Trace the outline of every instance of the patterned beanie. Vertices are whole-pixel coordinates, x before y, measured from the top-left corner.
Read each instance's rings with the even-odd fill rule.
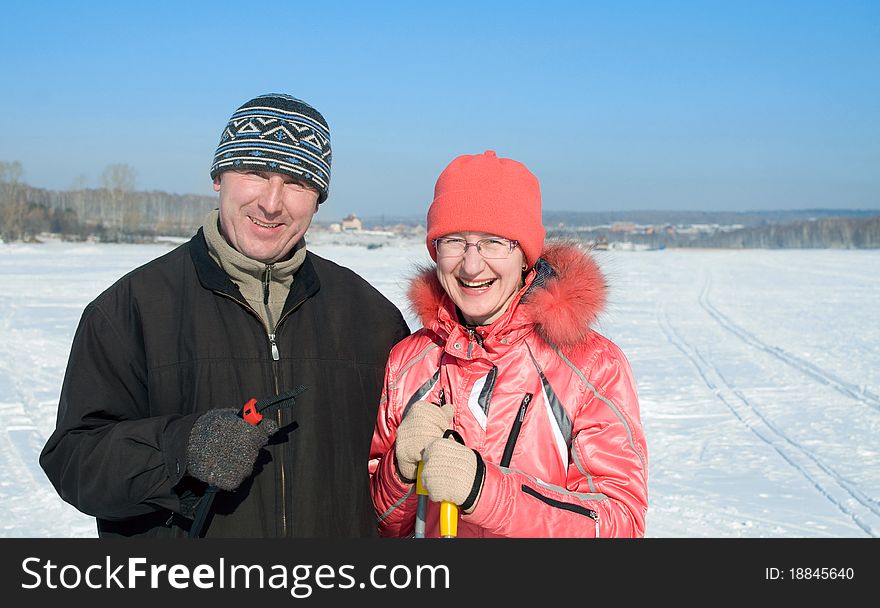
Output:
[[[329,194],[331,152],[329,128],[323,116],[315,109],[301,100],[285,94],[267,94],[255,98],[242,105],[232,116],[223,131],[214,158],[210,173],[212,180],[224,171],[249,169],[287,174],[303,180],[313,186],[319,193],[318,203],[324,202]]]
[[[435,239],[454,232],[483,232],[518,241],[529,267],[533,266],[543,249],[545,230],[542,222],[540,189],[537,178],[520,162],[506,158],[498,158],[493,150],[477,155],[462,155],[453,160],[440,175],[435,186],[434,198],[427,215],[427,244],[430,255],[436,262],[436,251],[431,242]]]

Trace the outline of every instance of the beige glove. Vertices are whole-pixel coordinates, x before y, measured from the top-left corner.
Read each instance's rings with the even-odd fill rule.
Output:
[[[417,464],[422,458],[422,452],[427,445],[436,439],[441,438],[446,430],[452,427],[454,409],[451,403],[441,407],[435,404],[425,401],[417,401],[410,408],[398,428],[395,446],[395,450],[398,472],[402,479],[411,483],[415,480]]]
[[[449,438],[432,441],[425,450],[423,456],[424,464],[422,474],[422,481],[431,501],[438,502],[448,501],[460,506],[464,512],[471,512],[479,499],[485,477],[485,465],[479,453]]]

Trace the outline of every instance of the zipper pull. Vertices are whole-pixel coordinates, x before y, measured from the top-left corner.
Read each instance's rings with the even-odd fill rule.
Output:
[[[280,360],[280,357],[274,333],[270,333],[268,337],[270,342],[271,348],[272,360],[276,361]]]
[[[501,467],[509,467],[516,442],[529,404],[533,396],[531,393],[526,393],[521,403],[521,405],[513,424],[504,449],[500,463]]]
[[[529,404],[532,398],[532,393],[527,393],[523,399],[521,405],[517,420],[520,424],[523,422],[526,411]]]

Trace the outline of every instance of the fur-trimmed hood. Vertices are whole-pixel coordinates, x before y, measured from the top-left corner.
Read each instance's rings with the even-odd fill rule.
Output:
[[[547,246],[526,279],[525,284],[502,316],[493,323],[486,335],[494,334],[501,326],[509,330],[522,326],[532,326],[548,341],[561,347],[570,347],[583,342],[590,335],[591,327],[605,307],[607,296],[607,282],[597,264],[588,253],[572,244],[553,244]],[[444,291],[436,274],[436,266],[432,265],[421,269],[411,281],[408,292],[411,309],[416,313],[424,327],[437,330],[457,318],[454,304]]]

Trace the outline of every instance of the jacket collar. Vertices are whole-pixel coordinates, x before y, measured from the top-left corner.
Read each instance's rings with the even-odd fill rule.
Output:
[[[230,245],[222,235],[219,224],[219,209],[213,209],[208,215],[203,224],[202,229],[210,256],[232,280],[244,294],[251,295],[247,292],[261,293],[267,267],[271,266],[272,282],[284,287],[285,291],[289,289],[293,281],[293,277],[307,255],[305,239],[300,239],[294,246],[289,258],[269,264],[249,258]]]
[[[491,325],[476,329],[484,341],[493,337],[505,344],[534,329],[550,343],[563,347],[570,347],[584,342],[605,306],[607,298],[607,283],[599,267],[589,254],[571,244],[554,244],[546,247],[527,278],[524,286],[514,298],[505,313]],[[424,327],[431,329],[445,339],[463,330],[459,322],[455,305],[443,289],[436,275],[436,265],[421,269],[411,281],[408,294],[412,309],[419,317]]]
[[[239,301],[245,300],[237,287],[230,278],[212,258],[209,252],[203,230],[201,227],[190,241],[190,253],[200,283],[206,289],[230,296]],[[311,254],[307,254],[305,259],[296,273],[282,313],[282,317],[294,306],[317,293],[320,288],[320,282],[311,259]]]

